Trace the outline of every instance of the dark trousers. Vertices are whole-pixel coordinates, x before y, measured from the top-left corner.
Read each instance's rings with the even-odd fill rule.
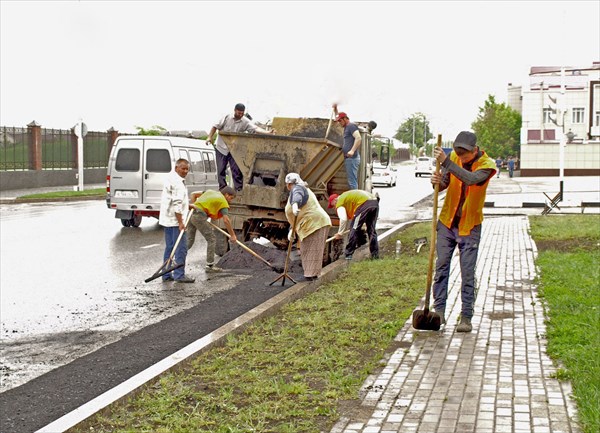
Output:
[[[378,216],[378,200],[368,200],[356,210],[354,218],[351,222],[350,231],[347,244],[345,250],[345,256],[352,255],[358,246],[358,232],[362,227],[365,223],[369,241],[369,249],[371,254],[371,258],[379,258],[379,253],[378,240],[375,227]]]
[[[434,282],[432,289],[434,300],[434,307],[437,312],[445,310],[449,284],[450,264],[455,249],[458,245],[461,274],[461,317],[472,318],[476,296],[475,277],[475,270],[481,233],[481,225],[475,225],[468,236],[458,236],[458,228],[449,229],[439,221],[437,227],[437,242],[436,247],[437,257]]]
[[[216,153],[217,172],[219,187],[220,190],[227,185],[226,180],[226,173],[227,165],[229,164],[231,171],[233,179],[235,191],[241,191],[243,187],[243,175],[239,168],[237,164],[230,153],[224,155],[216,149],[215,155]]]

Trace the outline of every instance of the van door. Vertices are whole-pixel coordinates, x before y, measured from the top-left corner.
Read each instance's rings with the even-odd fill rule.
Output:
[[[210,189],[219,190],[216,162],[214,150],[203,150],[202,153],[202,159],[204,164],[206,189]]]
[[[115,147],[116,154],[114,157],[114,164],[110,174],[111,200],[111,204],[140,204],[142,199],[142,159],[143,139],[119,139]]]
[[[206,175],[202,158],[201,152],[198,150],[189,150],[190,171],[194,173],[194,185],[203,189],[206,183]]]
[[[160,204],[161,196],[166,174],[170,173],[172,169],[172,148],[170,142],[166,140],[144,139],[144,143],[145,161],[143,173],[143,191],[144,203],[155,204]]]

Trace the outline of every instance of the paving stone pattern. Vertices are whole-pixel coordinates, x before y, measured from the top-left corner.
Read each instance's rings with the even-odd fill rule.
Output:
[[[400,347],[384,361],[385,367],[363,384],[362,413],[371,413],[368,419],[341,418],[330,433],[452,433],[503,433],[580,433],[576,420],[576,407],[570,396],[570,384],[551,378],[556,369],[546,354],[545,330],[543,306],[537,296],[535,264],[536,247],[529,235],[529,224],[526,216],[487,218],[484,222],[477,268],[478,290],[472,333],[454,333],[460,311],[460,274],[457,252],[453,258],[445,329],[438,332],[413,330],[410,317],[396,337]]]

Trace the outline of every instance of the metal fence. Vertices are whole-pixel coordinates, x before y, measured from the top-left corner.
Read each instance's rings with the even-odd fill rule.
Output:
[[[77,139],[72,130],[41,128],[41,161],[43,170],[56,170],[77,168]],[[2,126],[0,140],[0,171],[8,171],[29,170],[32,166],[32,132],[30,128]],[[84,168],[103,168],[107,166],[111,136],[108,132],[89,131],[83,140],[83,152]]]

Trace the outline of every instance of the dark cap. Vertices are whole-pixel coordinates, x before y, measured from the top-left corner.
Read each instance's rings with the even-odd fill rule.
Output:
[[[241,111],[245,111],[245,105],[241,103],[237,103],[234,108],[236,110]]]
[[[471,152],[476,146],[477,139],[475,134],[471,132],[467,131],[463,131],[458,134],[453,144],[454,149],[455,148],[459,147]]]

